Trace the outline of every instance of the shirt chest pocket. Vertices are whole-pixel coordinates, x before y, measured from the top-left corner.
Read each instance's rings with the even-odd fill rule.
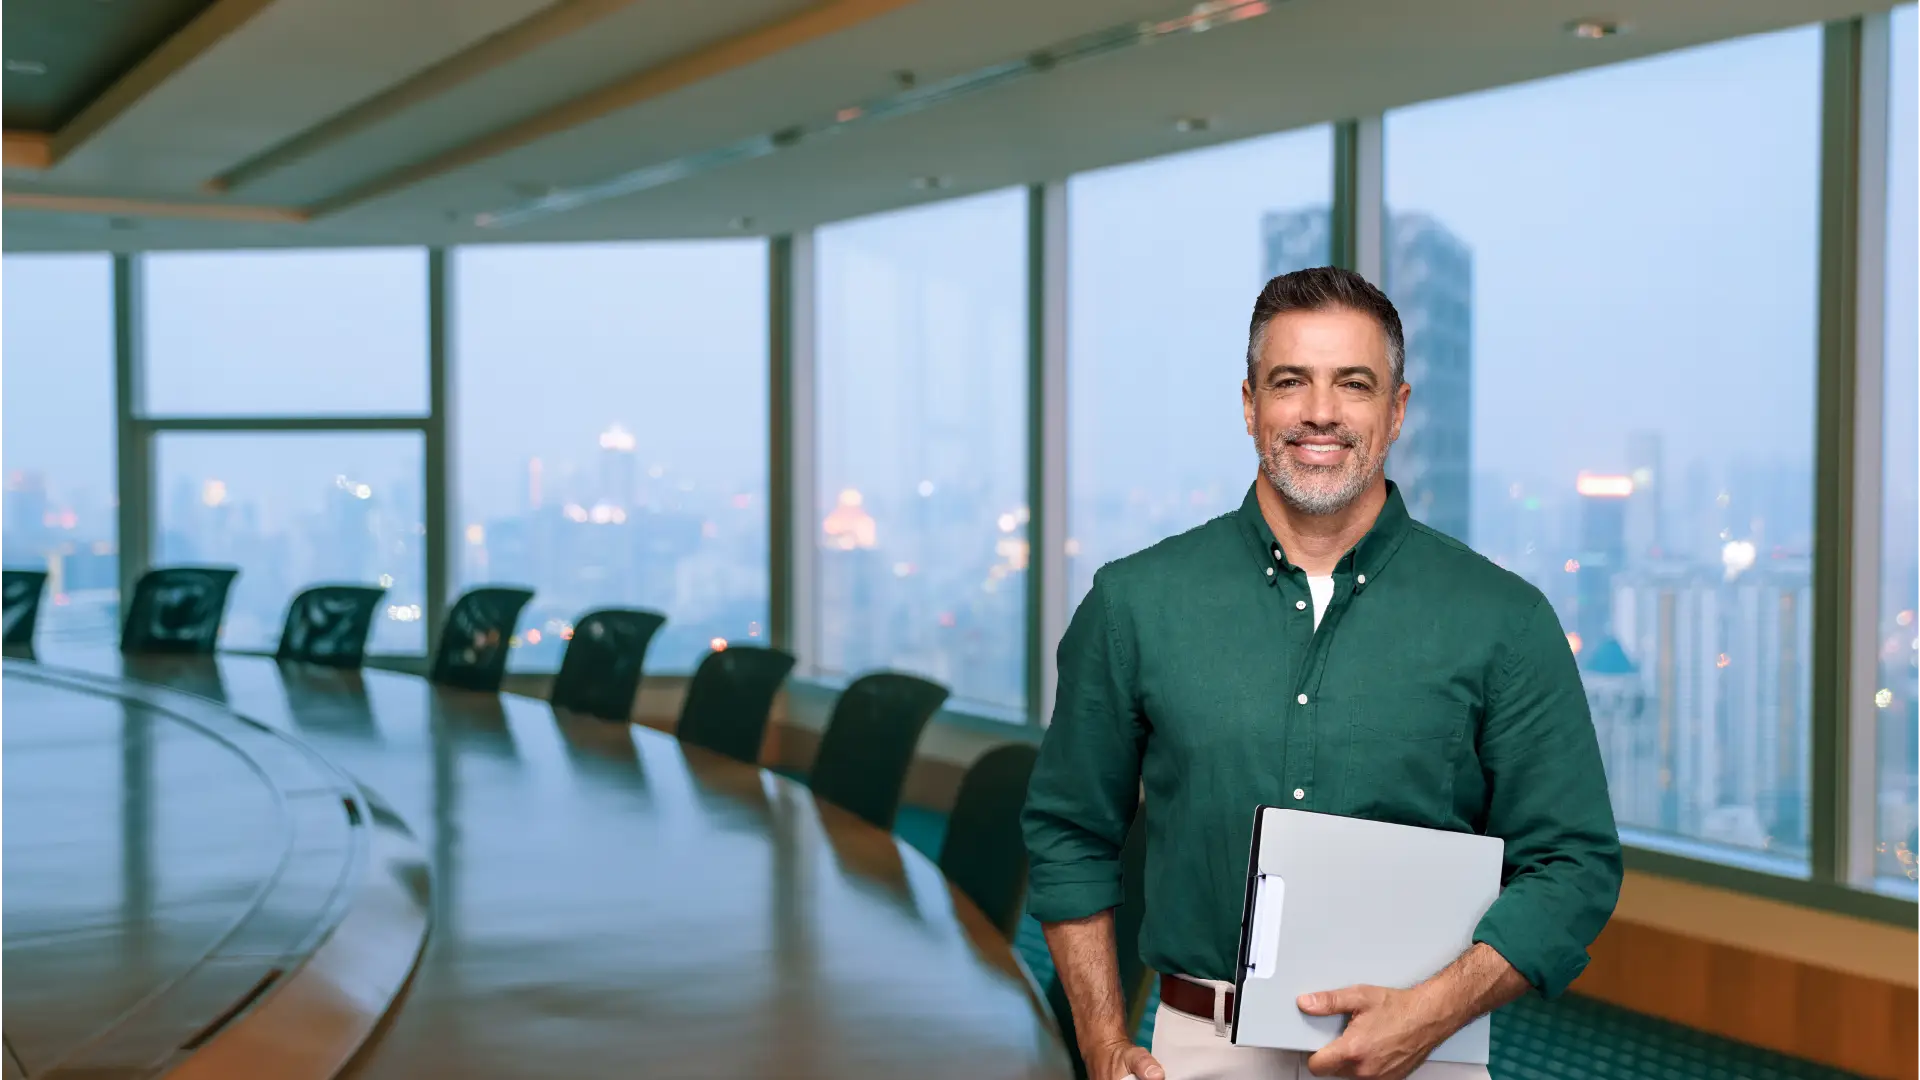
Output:
[[[1454,823],[1454,792],[1469,727],[1470,711],[1467,705],[1434,696],[1398,695],[1357,699],[1350,702],[1343,813],[1352,816],[1418,826],[1444,827]]]

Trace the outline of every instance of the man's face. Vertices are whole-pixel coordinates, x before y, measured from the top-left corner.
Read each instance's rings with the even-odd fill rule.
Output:
[[[1276,316],[1267,326],[1253,381],[1243,384],[1243,403],[1248,433],[1253,437],[1266,477],[1291,506],[1308,514],[1337,514],[1365,492],[1384,467],[1388,449],[1398,437],[1411,388],[1393,384],[1385,332],[1369,315],[1339,307],[1319,311],[1295,311]]]

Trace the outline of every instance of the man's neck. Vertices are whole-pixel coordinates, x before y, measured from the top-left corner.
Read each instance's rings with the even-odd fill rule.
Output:
[[[1372,527],[1386,503],[1387,491],[1384,475],[1378,475],[1365,491],[1344,509],[1333,514],[1319,515],[1306,513],[1288,504],[1262,472],[1256,483],[1257,501],[1264,518],[1289,561],[1312,577],[1329,575],[1342,556],[1360,542]]]

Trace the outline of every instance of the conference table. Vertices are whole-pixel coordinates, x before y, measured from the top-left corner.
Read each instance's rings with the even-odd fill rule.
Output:
[[[288,792],[332,798],[329,767],[358,786],[366,812],[392,825],[389,868],[426,914],[424,950],[397,934],[383,951],[357,945],[362,960],[391,980],[396,956],[409,967],[344,1074],[370,1078],[585,1076],[732,1077],[1068,1077],[1071,1070],[1044,1002],[1007,940],[923,856],[891,835],[813,797],[802,783],[695,748],[648,727],[575,716],[534,699],[439,688],[413,675],[280,664],[267,657],[132,657],[102,648],[53,645],[7,665],[7,926],[14,928],[15,889],[34,885],[14,873],[13,823],[36,814],[32,783],[16,798],[15,712],[51,707],[64,686],[78,694],[183,716],[216,711],[247,729],[268,733],[313,758]],[[212,849],[123,835],[101,873],[151,883],[223,861]],[[246,785],[207,765],[176,772],[171,782],[208,821],[246,819]],[[116,810],[119,831],[141,834],[174,803],[134,753],[120,753],[119,782],[143,792]],[[7,979],[9,1037],[31,1005]],[[94,738],[133,739],[133,720],[88,729]],[[361,905],[394,914],[409,902],[390,896]],[[421,872],[408,877],[404,844],[416,843]],[[211,794],[222,782],[235,789],[230,808]],[[150,883],[143,903],[164,913]],[[147,910],[122,896],[136,923]],[[221,716],[195,721],[214,731]]]

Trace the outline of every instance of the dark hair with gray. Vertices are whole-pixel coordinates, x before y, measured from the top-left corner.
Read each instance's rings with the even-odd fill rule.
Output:
[[[1250,323],[1246,360],[1248,383],[1254,382],[1268,324],[1277,316],[1294,311],[1318,311],[1342,307],[1369,316],[1379,323],[1388,340],[1388,358],[1393,387],[1398,388],[1404,377],[1405,349],[1403,327],[1396,308],[1383,292],[1359,274],[1343,268],[1327,266],[1300,270],[1274,277],[1266,283],[1255,303]]]

